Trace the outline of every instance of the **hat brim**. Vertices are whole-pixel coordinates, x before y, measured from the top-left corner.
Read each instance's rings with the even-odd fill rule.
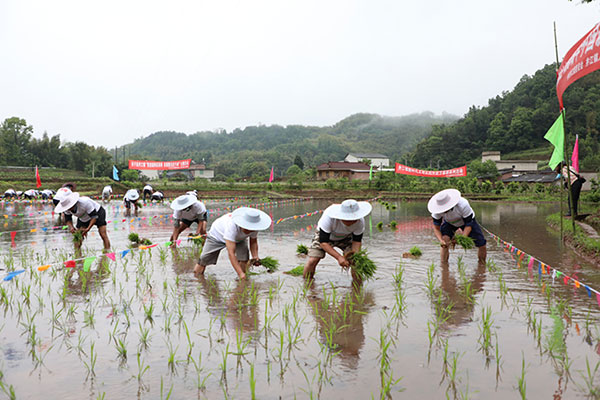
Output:
[[[431,197],[428,203],[427,207],[430,213],[436,214],[445,212],[457,205],[461,197],[460,191],[453,189],[446,189],[437,193]],[[450,200],[442,205],[437,203],[436,199],[444,193],[448,193]]]
[[[232,212],[232,219],[234,223],[244,229],[255,231],[259,231],[264,230],[270,227],[272,223],[270,216],[261,210],[257,210],[259,213],[260,219],[257,223],[252,223],[248,221],[244,218],[245,211],[249,207],[242,207],[237,209]]]
[[[61,213],[68,210],[74,206],[76,204],[80,197],[79,193],[75,192],[74,192],[66,198],[60,201],[58,205],[55,208],[54,212],[57,213]],[[64,200],[69,200],[64,203],[63,205]]]
[[[372,206],[369,202],[363,201],[357,202],[359,208],[355,211],[350,213],[342,211],[342,204],[334,204],[330,206],[326,209],[324,214],[332,218],[343,220],[358,220],[368,215],[372,210]]]
[[[177,198],[170,203],[170,207],[174,210],[182,210],[194,204],[197,200],[197,197],[196,199],[192,196],[188,195],[184,195]],[[182,203],[177,200],[184,196],[186,201]]]

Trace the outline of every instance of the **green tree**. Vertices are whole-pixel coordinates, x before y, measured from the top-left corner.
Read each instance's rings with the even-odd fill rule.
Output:
[[[28,150],[31,137],[33,130],[32,126],[28,125],[25,120],[17,117],[12,117],[4,120],[0,127],[0,160],[2,164],[9,165],[32,165],[35,160]]]
[[[304,168],[304,163],[300,155],[296,155],[295,159],[294,160],[294,165],[298,166],[302,171]]]

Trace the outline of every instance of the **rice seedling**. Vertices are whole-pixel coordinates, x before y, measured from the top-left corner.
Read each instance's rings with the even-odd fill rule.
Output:
[[[119,338],[115,337],[114,336],[115,347],[118,353],[118,355],[122,362],[126,361],[127,357],[127,346],[126,342]]]
[[[260,260],[260,264],[265,267],[267,271],[271,273],[276,271],[279,267],[279,261],[272,257],[268,256],[261,259]]]
[[[151,323],[153,323],[153,311],[154,305],[153,301],[150,301],[148,306],[146,308],[146,305],[144,303],[143,305],[145,317],[145,320]]]
[[[142,359],[141,354],[139,351],[137,354],[137,358],[138,372],[136,376],[136,377],[139,383],[142,380],[143,376],[147,371],[150,367],[150,366],[145,364],[144,360]]]
[[[484,354],[489,358],[489,350],[492,345],[491,338],[492,340],[492,330],[491,332],[493,322],[492,317],[492,311],[490,306],[482,308],[481,323],[479,327],[480,333],[479,341],[480,347]]]
[[[83,235],[81,231],[80,230],[76,230],[72,235],[72,240],[75,245],[80,245],[83,241]]]
[[[457,234],[457,235],[454,236],[454,241],[466,251],[466,250],[474,248],[475,246],[473,239],[467,236]]]
[[[306,245],[302,244],[298,244],[296,249],[296,253],[299,255],[307,255],[308,253],[308,248]]]
[[[348,257],[351,267],[354,272],[359,278],[362,281],[372,278],[377,268],[374,262],[370,260],[365,250],[360,250],[359,252],[353,253]]]
[[[301,264],[296,267],[288,271],[285,271],[282,273],[294,276],[302,276],[303,274],[304,266],[305,265]],[[269,288],[270,292],[271,295],[271,288]]]
[[[133,232],[128,235],[128,240],[133,243],[135,244],[139,244],[140,243],[140,239],[139,234]]]
[[[417,246],[413,246],[409,251],[409,252],[412,256],[419,257],[423,254],[422,253],[421,249]]]
[[[390,221],[389,225],[392,230],[396,230],[397,228],[397,223],[398,225],[397,221],[393,220],[391,221]]]
[[[177,346],[174,350],[172,343],[165,341],[167,345],[168,353],[168,366],[169,370],[171,373],[175,373],[176,369],[176,362],[175,357],[179,346]]]
[[[381,221],[376,224],[376,228],[380,231],[384,230],[383,229],[383,222]]]
[[[427,280],[425,284],[426,291],[428,295],[430,298],[434,298],[437,290],[437,283],[438,279],[435,275],[434,270],[435,272],[435,264],[433,263],[428,267],[427,272]]]
[[[139,330],[139,342],[140,340],[139,347],[140,351],[143,349],[148,349],[150,340],[150,328],[144,328],[140,322],[138,322]]]
[[[586,387],[579,385],[580,390],[585,391],[588,397],[596,399],[600,398],[600,386],[595,382],[598,371],[600,367],[600,361],[597,362],[593,368],[590,367],[590,363],[588,358],[586,355],[586,368],[584,371],[580,371],[580,374],[584,381]]]
[[[526,393],[526,368],[524,355],[522,352],[522,367],[520,376],[518,378],[518,390],[521,397],[524,400],[527,398]]]
[[[84,361],[84,364],[87,369],[88,373],[88,375],[95,376],[95,367],[97,360],[97,352],[95,352],[95,344],[93,341],[90,345],[89,360],[89,362]]]
[[[172,383],[169,391],[164,398],[166,400],[168,400],[170,397],[172,393],[173,389],[173,385]],[[163,383],[163,378],[161,375],[161,384],[160,389],[161,399],[163,399],[163,394],[164,390]]]

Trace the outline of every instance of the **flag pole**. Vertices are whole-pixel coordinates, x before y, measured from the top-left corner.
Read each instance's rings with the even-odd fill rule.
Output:
[[[565,110],[563,106],[560,111],[562,116],[563,132],[564,136],[563,155],[564,160],[567,167],[567,184],[569,207],[571,211],[571,215],[573,234],[575,237],[575,211],[573,201],[573,196],[569,194],[571,194],[571,190],[570,167],[567,155],[567,136],[565,126]],[[557,40],[556,26],[556,22],[554,20],[554,38],[555,44],[556,66],[556,70],[558,73],[559,64],[559,60]],[[564,213],[563,214],[564,185],[560,185],[563,187],[561,191],[561,215],[560,222],[561,230],[561,240],[563,240],[563,225],[562,221]],[[562,168],[561,170],[561,176],[562,174]]]

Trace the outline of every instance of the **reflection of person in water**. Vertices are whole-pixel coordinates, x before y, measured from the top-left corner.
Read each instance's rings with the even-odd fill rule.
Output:
[[[327,345],[328,341],[327,336],[331,335],[331,343],[336,347],[331,350],[338,352],[342,362],[347,367],[353,369],[357,368],[359,360],[360,351],[365,342],[364,319],[374,304],[373,294],[369,291],[362,291],[354,287],[336,304],[329,304],[324,301],[322,291],[316,290],[312,284],[306,297],[310,304],[312,312],[316,322],[321,342]]]
[[[478,263],[474,275],[467,280],[470,285],[469,298],[466,294],[465,282],[457,283],[455,276],[450,274],[448,262],[441,262],[441,289],[443,294],[442,307],[452,306],[449,317],[444,325],[447,327],[458,326],[471,321],[475,303],[471,298],[482,290],[486,277],[485,273],[486,269],[484,264]]]
[[[238,330],[247,333],[259,332],[259,310],[258,303],[252,304],[253,293],[257,295],[260,290],[259,284],[255,282],[246,280],[238,280],[235,286],[229,293],[229,298],[224,298],[222,291],[216,279],[200,275],[198,278],[200,285],[200,293],[206,299],[208,312],[214,317],[221,317],[224,313],[229,323],[229,327],[234,333]]]

